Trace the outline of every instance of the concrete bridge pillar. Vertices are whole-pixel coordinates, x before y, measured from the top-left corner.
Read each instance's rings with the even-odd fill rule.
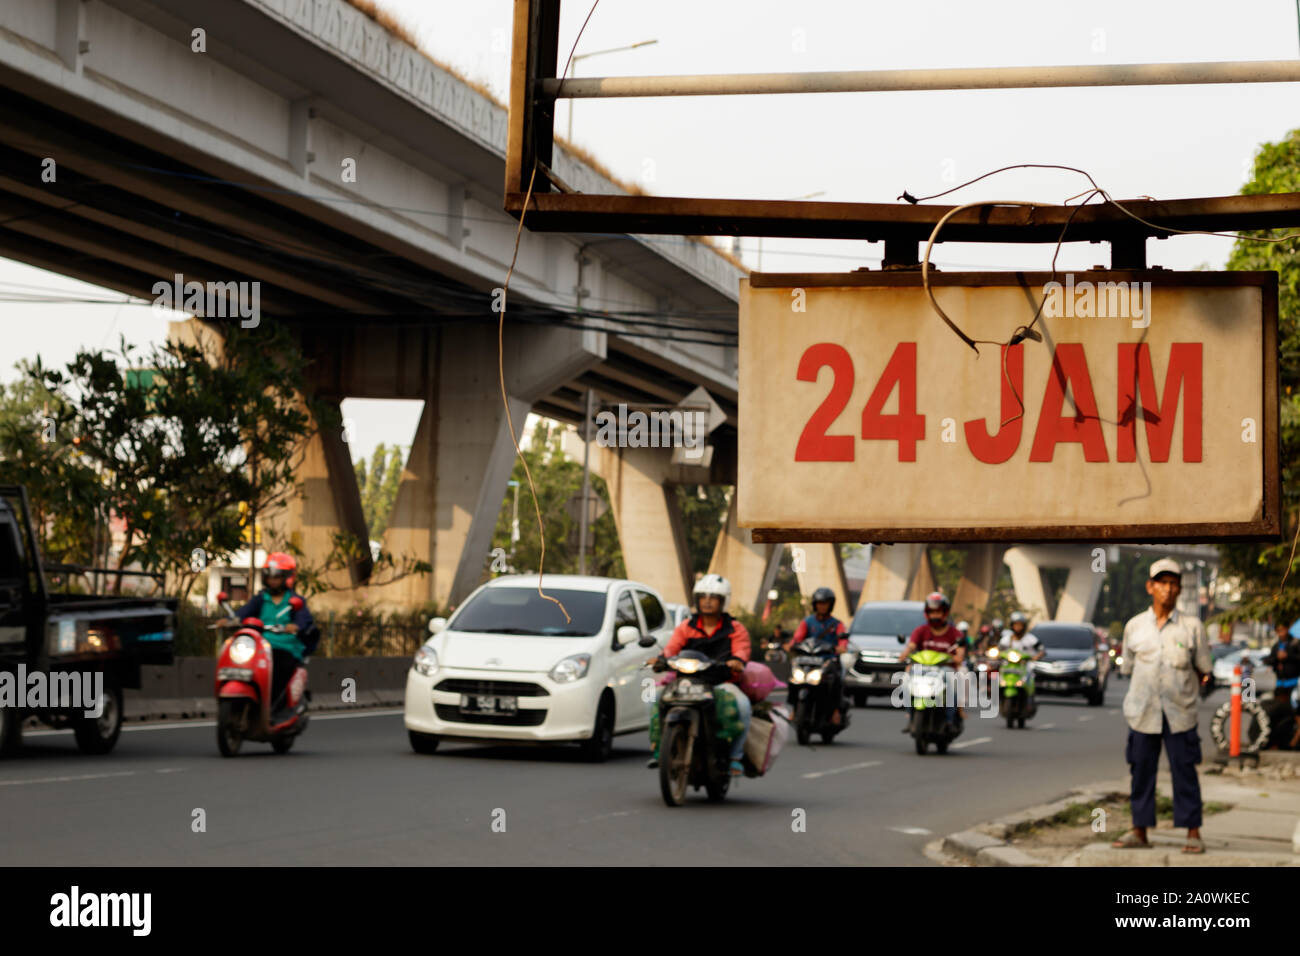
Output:
[[[951,600],[954,617],[967,620],[973,629],[978,629],[982,623],[982,613],[987,605],[1004,562],[1006,546],[986,543],[967,546],[962,577]]]
[[[922,600],[933,587],[933,574],[925,545],[917,543],[898,543],[886,545],[877,545],[872,550],[871,560],[859,600],[859,607],[864,603],[874,601]]]
[[[607,447],[592,443],[592,462],[599,460],[595,468],[606,483],[628,577],[656,588],[668,602],[688,604],[693,583],[684,530],[674,488],[669,479],[673,470],[670,451],[662,448],[631,448]]]
[[[750,529],[740,528],[736,522],[737,504],[735,489],[728,510],[726,523],[720,532],[708,570],[728,578],[732,589],[732,606],[752,613],[760,610],[765,597],[765,591],[774,577],[772,572],[785,553],[785,545],[754,543]]]
[[[847,623],[852,614],[849,604],[848,591],[838,544],[822,542],[790,545],[801,593],[806,600],[810,599],[813,592],[820,587],[829,587],[835,595],[835,610],[839,618]]]
[[[1045,568],[1067,568],[1069,574],[1054,616],[1055,621],[1085,622],[1091,619],[1105,574],[1092,571],[1092,556],[1090,547],[1075,545],[1022,545],[1008,549],[1005,560],[1011,571],[1017,600],[1023,606],[1038,609],[1034,616],[1038,620],[1047,619],[1050,609],[1041,571]]]

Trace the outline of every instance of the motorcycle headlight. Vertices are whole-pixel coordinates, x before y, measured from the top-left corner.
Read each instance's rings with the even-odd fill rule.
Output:
[[[815,685],[819,683],[823,675],[823,670],[819,668],[807,672],[805,678],[807,683]]]
[[[230,659],[232,663],[242,665],[251,660],[257,651],[257,643],[250,635],[241,635],[235,639],[230,649]]]
[[[577,654],[562,660],[553,667],[549,674],[550,678],[557,683],[564,683],[576,681],[587,675],[591,659],[591,654]]]
[[[1000,651],[998,647],[995,646],[990,648],[987,653],[989,657],[995,659],[999,657]]]
[[[791,683],[804,683],[806,678],[806,674],[804,670],[798,668],[792,669],[791,678]]]
[[[692,658],[677,657],[668,662],[671,667],[680,673],[689,674],[695,673],[707,666],[707,662]],[[577,655],[580,656],[585,656],[589,659],[589,655]]]
[[[1007,653],[1006,660],[1011,663],[1017,663],[1021,660],[1021,656],[1017,653],[1013,651]]]
[[[439,662],[436,653],[428,643],[418,649],[414,657],[413,668],[419,673],[425,676],[431,676],[438,670]]]
[[[1093,656],[1083,661],[1080,668],[1081,670],[1086,671],[1096,670],[1098,665],[1097,657]]]

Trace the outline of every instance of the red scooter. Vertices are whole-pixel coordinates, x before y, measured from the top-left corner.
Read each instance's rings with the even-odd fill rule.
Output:
[[[287,753],[308,724],[307,702],[311,699],[307,684],[308,672],[304,663],[299,663],[288,683],[285,706],[277,715],[279,722],[272,724],[272,647],[263,636],[263,631],[284,632],[280,626],[265,627],[261,619],[246,617],[233,635],[225,640],[218,655],[215,688],[218,703],[217,736],[220,752],[225,757],[235,756],[244,740],[270,742],[277,755]],[[217,598],[228,617],[235,616],[224,591]],[[295,612],[304,605],[300,597],[292,596],[289,603]]]

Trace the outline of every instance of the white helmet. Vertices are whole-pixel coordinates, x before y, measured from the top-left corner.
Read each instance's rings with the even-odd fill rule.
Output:
[[[715,595],[721,597],[721,606],[720,610],[725,611],[731,594],[731,587],[727,579],[718,574],[707,574],[696,582],[693,591],[693,596],[697,598],[701,595]]]

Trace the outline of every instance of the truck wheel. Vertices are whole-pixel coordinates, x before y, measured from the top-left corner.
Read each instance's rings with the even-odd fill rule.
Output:
[[[12,754],[18,751],[21,745],[22,715],[16,708],[0,707],[0,756]]]
[[[98,755],[106,754],[113,750],[121,731],[123,715],[122,708],[122,691],[113,680],[106,677],[103,690],[102,712],[98,718],[77,717],[73,725],[76,742],[82,753]]]

